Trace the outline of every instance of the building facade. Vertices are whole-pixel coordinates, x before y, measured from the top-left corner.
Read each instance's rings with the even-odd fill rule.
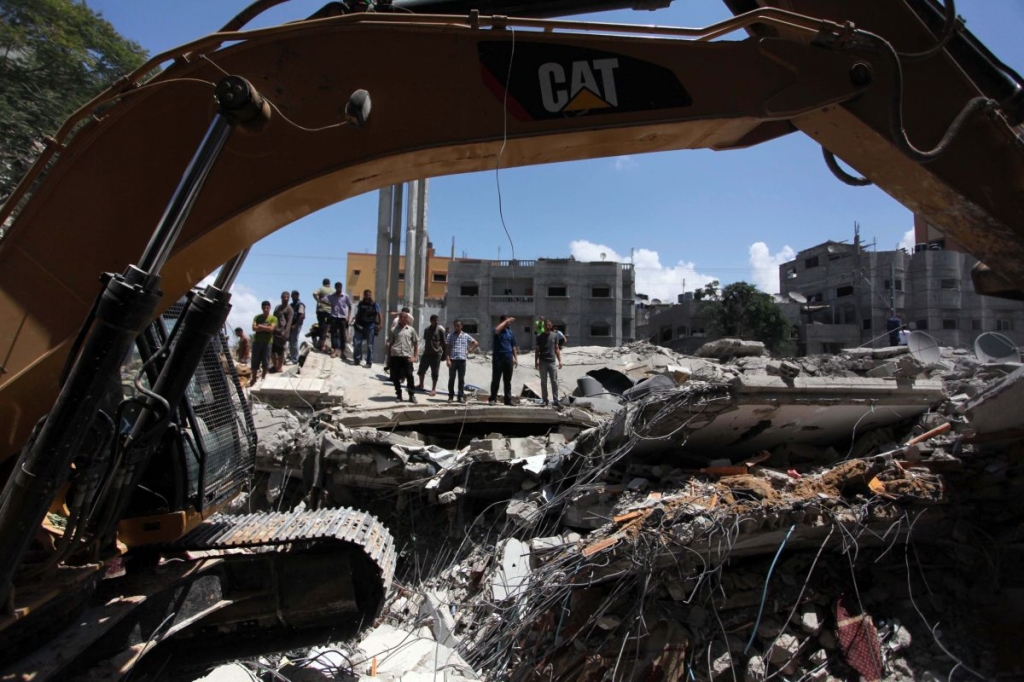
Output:
[[[360,253],[348,252],[347,257],[345,290],[355,296],[360,296],[365,289],[375,290],[377,256],[372,253]],[[427,251],[426,270],[423,274],[425,286],[425,299],[439,299],[444,298],[448,282],[448,271],[452,258],[436,255],[432,245],[428,245]],[[405,300],[405,255],[399,257],[399,286],[398,298]],[[379,293],[374,291],[375,298]]]
[[[539,317],[549,319],[568,336],[572,345],[619,346],[634,339],[636,324],[634,312],[635,284],[633,264],[610,262],[582,262],[571,259],[548,259],[509,261],[460,260],[449,263],[446,319],[449,325],[459,318],[467,331],[477,337],[483,350],[490,350],[492,342],[490,330],[498,324],[501,314],[517,318],[513,330],[522,351],[530,351],[534,348],[533,321]]]
[[[977,336],[984,332],[996,331],[1007,336],[1016,344],[1024,343],[1024,303],[978,295],[974,290],[970,272],[977,260],[964,252],[942,248],[940,243],[921,243],[912,254],[900,249],[892,251],[865,251],[856,238],[854,243],[826,242],[800,252],[795,259],[780,266],[780,293],[800,303],[802,312],[797,354],[835,353],[844,348],[863,346],[879,347],[889,345],[887,321],[894,316],[914,329],[926,332],[945,346],[971,348]]]

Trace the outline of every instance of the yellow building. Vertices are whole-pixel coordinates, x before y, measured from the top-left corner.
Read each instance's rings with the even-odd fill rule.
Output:
[[[366,288],[372,290],[376,299],[380,294],[375,291],[376,281],[376,254],[348,252],[347,257],[346,290],[354,297],[359,297]],[[427,255],[427,265],[425,269],[426,291],[425,298],[432,299],[442,298],[446,295],[449,263],[453,260],[448,257],[437,256],[433,248],[428,246]],[[405,298],[405,257],[401,255],[399,263],[399,298]]]

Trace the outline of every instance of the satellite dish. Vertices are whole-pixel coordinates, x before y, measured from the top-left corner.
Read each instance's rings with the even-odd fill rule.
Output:
[[[1012,340],[1001,334],[994,332],[986,332],[977,337],[974,344],[974,352],[978,359],[985,363],[994,363],[1021,362],[1021,355],[1019,350]]]
[[[788,297],[793,301],[799,304],[807,304],[807,299],[804,295],[799,293],[800,292],[792,291],[788,293]]]
[[[911,331],[907,340],[907,344],[909,351],[914,358],[923,365],[930,365],[939,363],[941,359],[941,352],[938,340],[926,333],[919,331]]]

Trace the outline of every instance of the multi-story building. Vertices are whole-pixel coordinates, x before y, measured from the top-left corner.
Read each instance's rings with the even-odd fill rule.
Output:
[[[446,320],[449,325],[456,319],[462,320],[465,330],[477,336],[483,350],[490,350],[492,339],[489,330],[498,324],[501,314],[517,318],[513,329],[522,350],[532,350],[534,345],[533,322],[538,317],[549,319],[568,336],[572,345],[618,346],[635,339],[635,278],[632,264],[612,262],[581,262],[574,259],[542,259],[535,260],[506,261],[458,260],[449,264]]]
[[[1018,344],[1024,343],[1024,303],[978,295],[974,290],[970,272],[977,260],[962,251],[944,249],[939,241],[919,243],[912,254],[900,249],[892,251],[866,251],[856,237],[853,244],[828,241],[800,252],[795,259],[780,266],[780,289],[782,294],[802,304],[803,311],[798,346],[798,354],[832,353],[847,347],[888,345],[887,321],[893,317],[933,336],[943,345],[970,348],[977,336],[986,331],[999,331]]]
[[[360,253],[348,252],[347,259],[345,286],[347,292],[357,297],[366,289],[375,290],[377,255],[372,253]],[[440,299],[445,296],[448,280],[449,265],[453,259],[448,257],[437,256],[431,243],[427,246],[427,266],[423,274],[425,282],[425,299]],[[401,255],[399,260],[398,289],[398,298],[405,300],[405,256]],[[374,292],[375,296],[379,296],[379,292]]]

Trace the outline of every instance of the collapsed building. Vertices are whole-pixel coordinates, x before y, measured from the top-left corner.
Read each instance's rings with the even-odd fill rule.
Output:
[[[488,406],[485,388],[466,404],[448,404],[445,396],[398,404],[381,374],[318,355],[253,389],[260,475],[247,503],[252,508],[351,506],[374,513],[395,536],[398,567],[386,607],[360,640],[233,664],[239,679],[331,679],[373,677],[390,679],[645,680],[1017,679],[1024,667],[1014,632],[1024,610],[1024,588],[1016,568],[1022,544],[1020,477],[1024,372],[1019,363],[981,361],[965,351],[943,349],[939,361],[923,363],[904,347],[848,350],[836,355],[773,361],[758,344],[723,339],[688,357],[642,343],[619,348],[566,348],[561,383],[573,392],[557,410],[540,406],[532,372],[519,370],[522,392],[514,406]],[[489,382],[488,358],[472,358],[466,380],[475,388]]]

